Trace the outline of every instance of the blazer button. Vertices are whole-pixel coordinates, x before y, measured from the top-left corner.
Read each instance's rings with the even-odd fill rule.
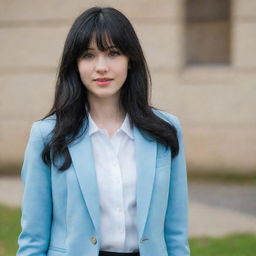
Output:
[[[91,239],[90,239],[93,244],[96,244],[97,243],[97,239],[95,237],[91,237]]]
[[[140,243],[142,243],[146,240],[150,240],[147,238],[142,238],[140,241]]]

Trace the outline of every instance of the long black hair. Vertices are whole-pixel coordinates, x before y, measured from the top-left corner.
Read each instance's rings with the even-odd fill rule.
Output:
[[[125,81],[121,88],[120,97],[119,101],[122,107],[129,115],[131,123],[137,127],[151,138],[163,144],[167,147],[171,147],[172,157],[175,157],[179,151],[179,147],[176,128],[156,115],[153,111],[154,107],[150,105],[151,89],[151,77],[142,49],[136,34],[129,20],[119,11],[111,7],[93,7],[88,9],[78,16],[71,27],[66,39],[61,60],[59,65],[55,93],[54,103],[48,114],[41,119],[42,120],[55,114],[56,121],[50,141],[46,144],[42,154],[42,158],[45,163],[49,165],[56,160],[58,156],[63,156],[63,164],[57,168],[62,171],[70,167],[71,163],[71,157],[68,150],[68,144],[72,142],[83,134],[80,133],[84,123],[88,118],[88,114],[90,108],[87,96],[87,89],[81,81],[77,65],[77,61],[88,47],[94,35],[95,36],[98,49],[102,51],[106,50],[108,46],[108,38],[124,54],[129,57],[129,67],[127,76]]]

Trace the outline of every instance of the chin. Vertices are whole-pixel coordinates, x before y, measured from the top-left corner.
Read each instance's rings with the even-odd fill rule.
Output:
[[[106,98],[116,96],[120,94],[120,91],[118,90],[112,91],[114,90],[106,90],[99,92],[100,91],[95,92],[94,95],[95,97],[102,98]]]
[[[100,98],[105,98],[103,99],[112,97],[116,94],[112,93],[100,93],[102,94],[98,93],[100,94],[94,94],[95,97]]]

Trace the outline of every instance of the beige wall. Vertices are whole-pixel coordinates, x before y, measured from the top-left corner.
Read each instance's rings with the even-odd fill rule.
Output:
[[[255,113],[256,101],[256,2],[252,0],[232,0],[232,25],[231,38],[232,43],[231,54],[232,64],[228,66],[184,68],[184,26],[183,22],[184,0],[169,0],[108,1],[59,1],[55,0],[47,1],[6,1],[0,0],[0,116],[1,120],[0,129],[0,170],[6,170],[21,163],[31,123],[40,118],[49,110],[53,97],[56,69],[66,35],[75,17],[85,9],[96,4],[109,5],[121,10],[130,18],[137,32],[145,52],[152,73],[153,83],[153,95],[152,100],[155,105],[178,116],[182,123],[189,171],[219,171],[248,173],[256,171],[256,117]]]

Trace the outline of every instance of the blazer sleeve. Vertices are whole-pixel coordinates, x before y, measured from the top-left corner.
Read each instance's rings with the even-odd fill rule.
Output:
[[[18,238],[18,246],[19,246],[16,256],[22,256],[34,255],[46,256],[47,254],[51,231],[52,209],[51,182],[51,175],[50,168],[42,161],[41,154],[44,147],[43,139],[40,130],[40,121],[32,123],[29,139],[25,151],[23,163],[21,171],[21,177],[24,188],[21,211],[21,226],[22,230]]]
[[[180,147],[178,155],[173,158],[171,164],[171,171],[169,193],[168,203],[165,222],[165,239],[167,247],[168,256],[190,256],[190,250],[188,240],[188,191],[187,176],[184,147],[182,130],[180,122],[177,117],[172,115],[174,120],[174,124],[177,130],[178,135],[179,147]]]

